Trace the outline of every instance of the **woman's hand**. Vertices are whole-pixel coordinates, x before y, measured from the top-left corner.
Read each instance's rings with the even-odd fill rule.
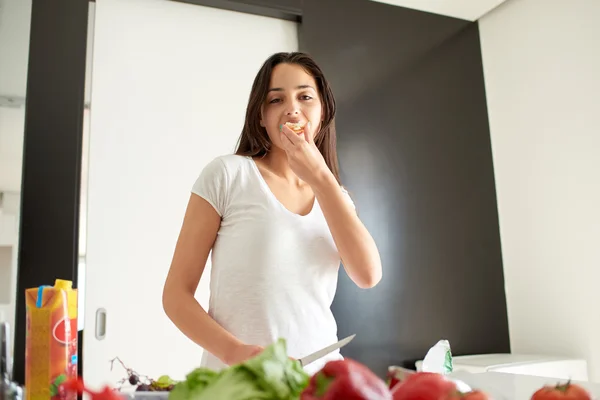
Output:
[[[226,360],[224,360],[226,364],[230,366],[239,364],[249,359],[254,357],[262,352],[264,348],[260,346],[254,345],[241,344],[241,345],[234,347],[231,352],[228,356]]]
[[[305,132],[301,134],[297,134],[284,124],[280,132],[282,145],[287,155],[288,161],[292,170],[299,178],[307,183],[314,188],[320,181],[332,174],[327,165],[322,155],[314,142],[314,132],[311,132],[312,125],[309,121],[305,127]]]

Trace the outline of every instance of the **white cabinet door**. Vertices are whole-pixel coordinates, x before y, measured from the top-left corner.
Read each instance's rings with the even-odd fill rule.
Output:
[[[164,0],[102,0],[97,2],[95,24],[91,108],[85,273],[85,315],[83,359],[84,378],[91,385],[114,384],[126,374],[118,365],[111,373],[109,360],[117,356],[138,373],[155,377],[166,373],[179,379],[200,363],[202,350],[179,332],[164,314],[161,302],[162,290],[192,185],[203,167],[216,156],[233,152],[242,125],[249,93],[255,75],[266,58],[275,52],[297,50],[297,25],[291,22]],[[96,315],[98,310],[106,310],[106,331],[103,338],[96,337]],[[208,267],[198,290],[198,299],[206,307],[208,298]]]

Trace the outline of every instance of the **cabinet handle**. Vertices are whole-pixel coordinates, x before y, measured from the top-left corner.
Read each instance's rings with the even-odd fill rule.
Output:
[[[99,308],[96,312],[95,335],[96,339],[98,340],[102,340],[105,338],[106,334],[106,320],[107,322],[106,310],[103,308]]]

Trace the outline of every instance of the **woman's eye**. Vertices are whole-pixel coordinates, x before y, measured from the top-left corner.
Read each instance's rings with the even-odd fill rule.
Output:
[[[272,104],[276,103],[280,101],[280,99],[273,99],[268,102],[271,104]]]
[[[301,98],[303,100],[311,100],[312,98],[311,96],[307,95],[302,95]]]

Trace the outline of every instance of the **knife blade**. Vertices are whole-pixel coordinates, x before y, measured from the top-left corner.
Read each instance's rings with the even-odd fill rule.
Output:
[[[322,349],[304,357],[299,359],[301,366],[303,367],[315,361],[336,350],[346,345],[353,340],[356,335],[357,334],[353,334],[337,342]]]

